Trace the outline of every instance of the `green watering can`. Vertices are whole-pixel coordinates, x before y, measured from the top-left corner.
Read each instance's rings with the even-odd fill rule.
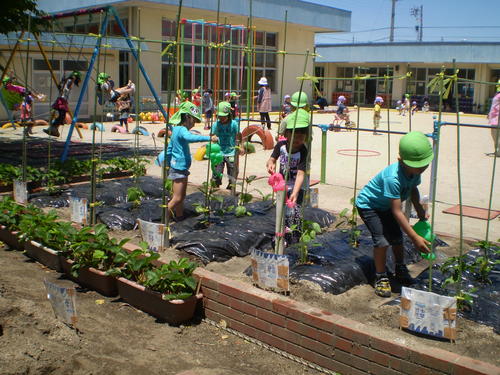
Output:
[[[431,226],[428,221],[424,221],[420,220],[414,225],[413,226],[414,231],[420,236],[424,238],[426,240],[432,243],[436,239],[436,235],[432,233],[432,229]],[[432,251],[431,253],[421,253],[421,255],[424,259],[433,260],[435,259],[435,255]]]

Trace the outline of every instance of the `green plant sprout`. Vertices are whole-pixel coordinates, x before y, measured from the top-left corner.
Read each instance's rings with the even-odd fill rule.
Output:
[[[319,243],[315,242],[316,236],[322,232],[320,225],[318,223],[308,220],[303,220],[302,224],[301,235],[299,241],[295,246],[296,246],[299,252],[299,263],[304,264],[308,263],[308,248],[311,246],[321,246]],[[297,226],[292,224],[291,231],[297,230]]]
[[[142,198],[144,198],[146,195],[140,187],[131,187],[127,189],[127,200],[128,202],[132,202],[135,207],[139,206],[141,202]]]
[[[338,215],[338,223],[334,226],[337,228],[343,226],[350,226],[349,229],[344,228],[340,230],[344,233],[349,233],[349,242],[351,246],[355,247],[359,247],[359,238],[361,234],[361,230],[358,228],[356,218],[358,214],[357,208],[354,204],[354,198],[351,198],[352,209],[350,213],[348,208],[344,208]]]

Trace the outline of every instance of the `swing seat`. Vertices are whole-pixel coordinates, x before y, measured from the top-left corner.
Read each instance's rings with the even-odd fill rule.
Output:
[[[132,134],[137,134],[141,135],[148,136],[150,135],[146,128],[139,126],[132,130]]]
[[[3,124],[1,128],[3,129],[7,129],[13,127],[13,126],[16,127],[20,126],[19,122],[15,122],[13,123],[11,122],[7,122]]]
[[[260,138],[265,150],[272,150],[274,147],[274,138],[269,130],[265,130],[259,125],[250,125],[243,129],[242,134],[242,138],[244,142],[250,142],[253,135],[256,134]]]
[[[96,129],[102,132],[106,131],[105,130],[104,125],[101,123],[92,123],[94,124],[90,125],[90,130],[92,130]]]
[[[113,125],[112,129],[111,127],[111,132],[118,132],[122,134],[123,134],[127,133],[126,128],[122,126],[117,125]]]
[[[197,150],[193,156],[194,159],[198,161],[203,161],[204,158],[206,153],[206,146],[202,146]]]

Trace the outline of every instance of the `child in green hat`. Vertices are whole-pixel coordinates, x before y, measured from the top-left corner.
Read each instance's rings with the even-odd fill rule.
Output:
[[[167,178],[173,181],[173,193],[168,205],[168,214],[174,213],[176,221],[182,219],[184,212],[184,207],[183,203],[185,199],[189,173],[189,169],[191,165],[191,154],[189,144],[196,142],[219,141],[216,135],[211,136],[213,137],[194,134],[189,131],[195,124],[201,122],[201,118],[199,108],[189,101],[185,101],[180,105],[179,109],[171,118],[169,122],[171,125],[175,125],[172,130],[172,135],[167,148],[166,157],[166,163],[170,168]],[[157,164],[162,164],[162,153],[157,158]]]
[[[218,176],[214,175],[213,180],[215,186],[219,187],[222,182],[222,175],[225,164],[227,167],[227,173],[229,177],[229,182],[226,189],[230,190],[236,182],[238,174],[238,169],[235,160],[235,152],[236,141],[241,142],[241,134],[239,131],[239,125],[237,121],[233,119],[231,104],[227,101],[223,101],[218,104],[217,111],[217,119],[212,128],[212,133],[218,137],[222,153],[224,157],[222,162],[215,167],[219,174]],[[244,148],[240,149],[240,154],[244,153]]]
[[[267,169],[269,174],[274,174],[276,171],[276,162],[279,161],[279,171],[286,179],[286,172],[288,169],[288,178],[286,181],[286,191],[288,202],[284,222],[285,228],[292,228],[295,224],[296,230],[284,234],[286,246],[290,245],[299,241],[302,221],[300,214],[300,206],[303,200],[304,192],[302,188],[304,183],[308,151],[305,144],[309,131],[310,121],[310,114],[305,110],[300,108],[293,112],[287,116],[287,127],[284,133],[286,140],[278,141],[267,163]],[[291,145],[290,156],[290,160],[288,161],[290,142],[293,133],[293,139]]]
[[[410,225],[402,210],[402,202],[410,197],[420,220],[427,220],[426,212],[420,203],[420,198],[418,186],[421,182],[421,175],[428,167],[434,156],[432,146],[423,133],[414,130],[402,137],[399,146],[399,157],[398,162],[391,164],[375,176],[359,193],[356,200],[356,205],[361,218],[371,233],[374,244],[374,255],[376,275],[375,284],[375,293],[382,297],[391,297],[391,288],[386,270],[386,255],[388,247],[392,245],[395,261],[395,278],[401,285],[409,285],[414,282],[404,262],[403,239],[401,229],[407,234],[414,244],[415,248],[420,252],[428,253],[430,243],[416,233]]]
[[[278,129],[278,133],[276,139],[278,140],[280,135],[284,135],[287,128],[287,124],[288,120],[287,116],[295,111],[299,108],[309,112],[308,97],[306,93],[301,91],[296,91],[298,92],[293,93],[291,97],[289,97],[290,111],[281,121]],[[286,103],[286,97],[285,100]]]

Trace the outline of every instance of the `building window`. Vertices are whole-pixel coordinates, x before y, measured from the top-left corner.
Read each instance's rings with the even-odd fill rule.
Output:
[[[185,89],[190,90],[201,86],[203,89],[212,88],[216,79],[220,96],[225,91],[235,91],[241,89],[243,95],[246,88],[246,70],[247,60],[242,51],[246,46],[248,33],[240,28],[229,29],[206,24],[186,23],[184,27],[184,37],[189,44],[193,39],[195,44],[206,43],[223,43],[230,40],[234,48],[212,48],[199,46],[185,45],[183,50],[184,72],[183,80]],[[277,78],[276,69],[277,33],[262,31],[255,31],[255,38],[256,52],[254,56],[255,76],[257,80],[262,76],[266,76],[273,91],[277,86]],[[176,30],[176,21],[162,19],[162,37],[163,41],[175,40]],[[168,91],[167,66],[168,62],[166,56],[162,57],[162,91]],[[165,43],[162,46],[163,50],[169,43]],[[256,90],[256,84],[251,89]]]
[[[119,51],[119,86],[122,87],[126,85],[128,83],[129,79],[129,69],[130,51]]]

